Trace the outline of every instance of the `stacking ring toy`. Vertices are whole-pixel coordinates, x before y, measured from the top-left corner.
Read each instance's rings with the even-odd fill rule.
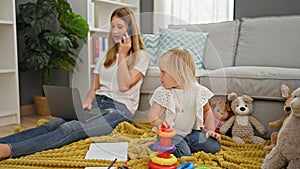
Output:
[[[170,166],[171,165],[176,164],[177,160],[177,158],[172,154],[170,154],[170,158],[161,158],[157,156],[151,156],[150,158],[153,163],[162,165],[166,165]]]
[[[156,142],[153,146],[154,150],[157,151],[166,152],[170,152],[171,153],[175,151],[176,149],[175,145],[167,146],[163,146]]]
[[[194,169],[194,164],[191,162],[187,162],[183,164],[178,167],[177,169]]]
[[[149,160],[148,165],[151,169],[176,169],[176,164],[169,166],[165,166],[153,163],[154,162],[150,161]]]
[[[151,156],[149,162],[148,161],[148,166],[152,169],[176,169],[177,165],[176,166],[177,160],[177,158],[172,154],[170,154],[170,153],[175,151],[176,149],[175,145],[172,144],[171,139],[172,137],[176,135],[176,131],[169,127],[166,127],[162,126],[157,132],[157,133],[160,137],[159,144],[157,141],[155,144],[154,143],[152,148],[158,152],[156,156]]]
[[[176,131],[172,129],[166,128],[162,128],[158,130],[157,133],[159,136],[164,137],[170,138],[176,135]]]

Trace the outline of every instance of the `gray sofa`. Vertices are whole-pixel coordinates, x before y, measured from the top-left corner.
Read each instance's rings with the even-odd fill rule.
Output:
[[[267,129],[267,133],[261,137],[269,138],[271,133],[275,130],[268,127],[268,123],[282,117],[284,100],[281,96],[280,88],[281,84],[287,84],[293,90],[300,86],[300,16],[274,16],[270,17],[243,18],[239,20],[218,23],[204,24],[169,25],[169,29],[183,29],[194,32],[196,31],[208,32],[208,38],[204,54],[203,63],[205,69],[197,70],[197,78],[200,84],[211,89],[216,96],[225,96],[230,92],[235,92],[239,95],[245,94],[254,98],[254,111],[253,115],[265,125]],[[135,115],[135,120],[140,121],[146,121],[146,116],[150,106],[148,101],[151,95],[156,88],[161,85],[159,78],[159,69],[156,67],[151,67],[147,73],[142,86],[140,103],[138,111]]]

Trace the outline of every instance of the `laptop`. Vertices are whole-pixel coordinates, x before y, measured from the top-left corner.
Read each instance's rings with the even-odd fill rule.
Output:
[[[88,122],[96,118],[105,114],[105,110],[101,110],[101,111],[97,108],[93,108],[91,111],[83,109],[82,104],[80,93],[78,89],[76,88],[67,87],[61,86],[43,85],[43,88],[50,110],[52,116],[58,117],[62,118],[66,120],[78,120],[82,122]]]

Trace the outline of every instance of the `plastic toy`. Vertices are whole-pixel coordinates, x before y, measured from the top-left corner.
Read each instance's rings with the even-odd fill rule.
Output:
[[[187,162],[183,164],[178,167],[177,169],[194,169],[194,163],[190,162]]]
[[[172,154],[170,154],[176,150],[176,148],[175,146],[171,144],[171,138],[176,135],[176,131],[170,128],[163,127],[157,131],[157,133],[160,137],[160,141],[155,143],[153,147],[155,149],[154,150],[158,152],[157,155],[153,156],[151,156],[149,161],[148,163],[148,167],[149,165],[150,169],[176,169],[177,158]]]

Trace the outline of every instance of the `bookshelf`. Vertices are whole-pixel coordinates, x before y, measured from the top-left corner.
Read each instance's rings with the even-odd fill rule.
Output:
[[[69,0],[73,10],[83,16],[89,23],[90,27],[89,38],[85,44],[77,51],[82,61],[83,62],[78,62],[78,68],[74,74],[72,74],[71,81],[71,86],[79,89],[81,94],[82,99],[84,99],[91,85],[93,76],[93,72],[95,67],[94,62],[95,57],[93,44],[95,44],[94,39],[99,38],[101,39],[101,44],[105,44],[104,39],[108,37],[110,26],[110,18],[111,14],[116,8],[123,7],[128,7],[132,9],[135,14],[139,13],[140,0],[91,0],[83,1],[73,0]],[[104,57],[105,50],[102,48],[100,53],[100,57]],[[139,17],[136,17],[136,18],[139,23]]]
[[[16,124],[20,123],[20,112],[19,93],[18,70],[17,42],[16,31],[15,6],[15,0],[1,0],[0,3],[0,56],[1,60],[0,65],[0,110],[0,126],[12,124]]]

